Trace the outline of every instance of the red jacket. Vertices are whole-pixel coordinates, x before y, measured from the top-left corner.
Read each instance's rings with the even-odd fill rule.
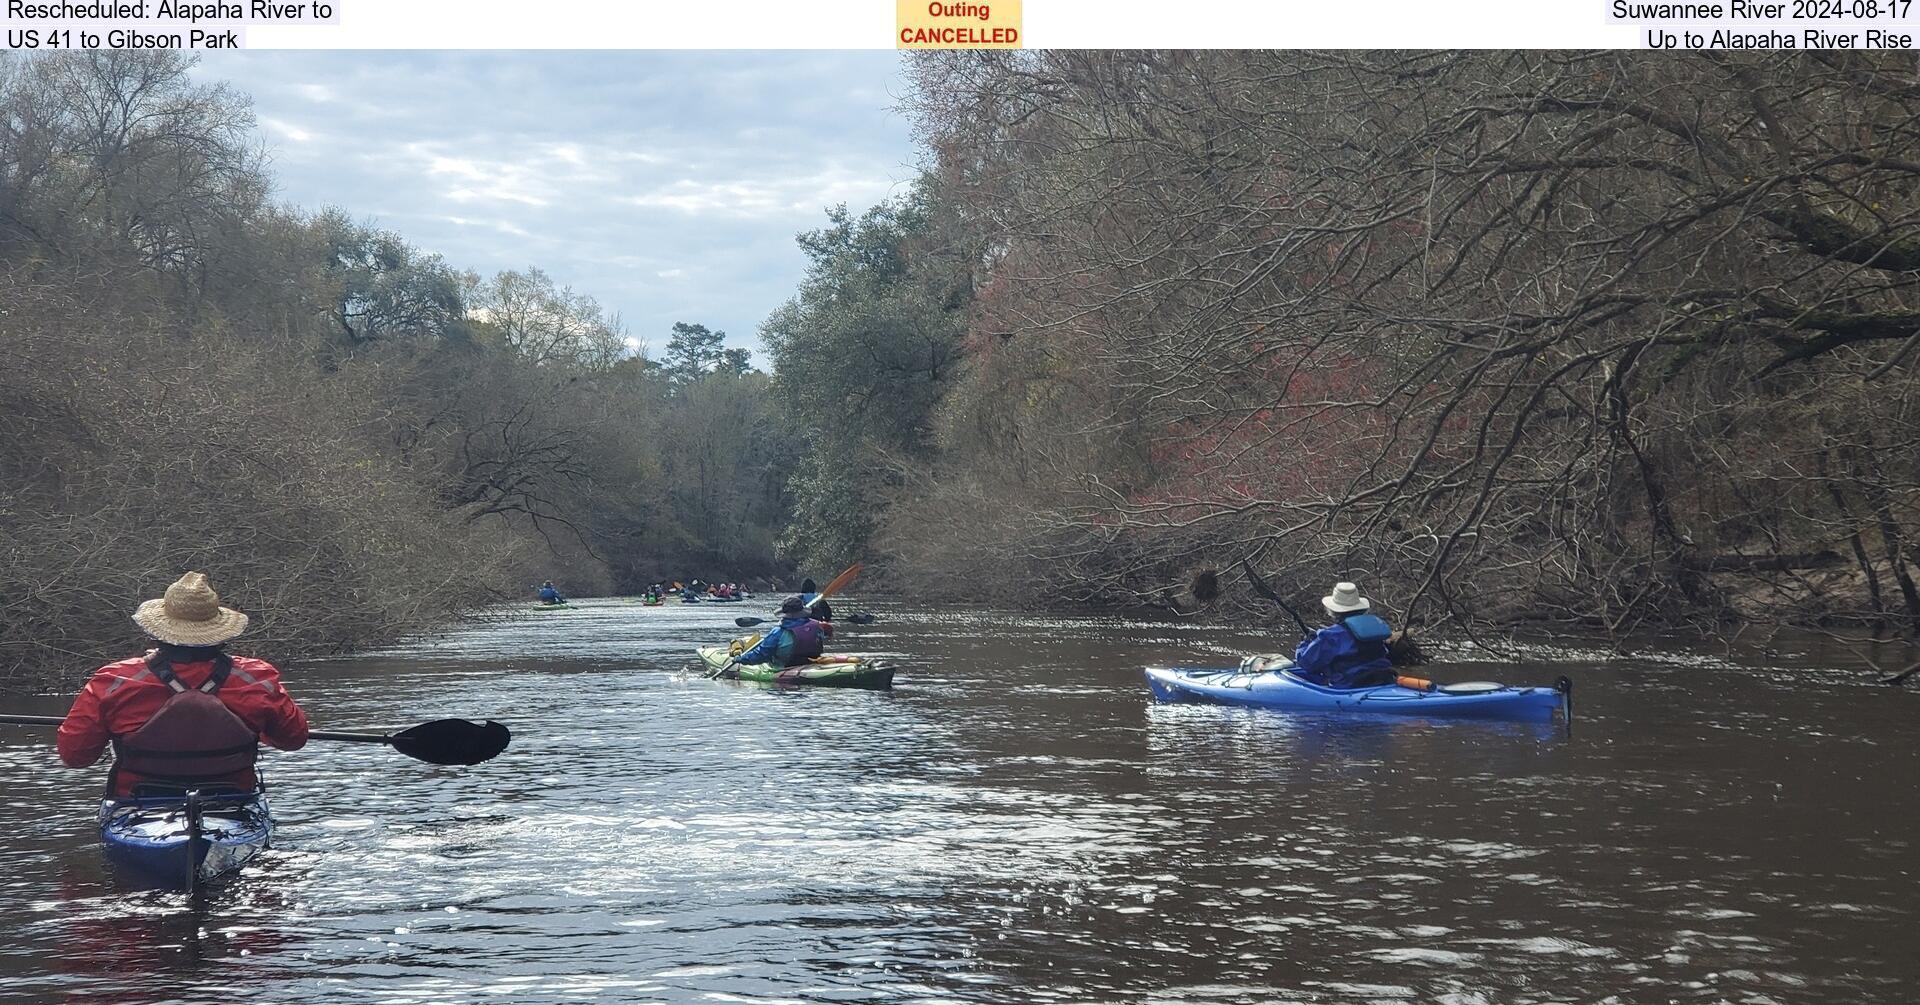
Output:
[[[138,731],[174,693],[148,668],[144,657],[134,657],[101,667],[77,697],[58,732],[57,749],[62,761],[73,768],[96,764],[112,739]],[[231,674],[215,695],[269,745],[286,750],[300,749],[308,741],[309,729],[305,713],[285,691],[276,668],[262,660],[235,655]],[[213,671],[212,660],[173,664],[173,672],[188,688],[202,685]],[[117,772],[114,796],[126,796],[140,778],[129,771]],[[251,770],[234,775],[229,781],[237,787],[251,788],[258,780]]]

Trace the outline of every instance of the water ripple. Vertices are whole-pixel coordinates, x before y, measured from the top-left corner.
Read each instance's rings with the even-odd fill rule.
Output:
[[[986,612],[911,613],[853,598],[836,605],[881,616],[871,629],[846,628],[841,647],[885,655],[902,665],[895,693],[786,690],[701,679],[690,649],[737,634],[731,620],[765,605],[650,607],[594,600],[557,613],[522,609],[372,656],[288,667],[290,685],[320,721],[338,727],[456,716],[507,720],[517,732],[509,754],[479,769],[432,768],[371,747],[322,745],[267,760],[280,825],[277,847],[197,913],[179,895],[122,891],[103,868],[90,821],[98,775],[60,769],[40,735],[0,735],[9,869],[0,874],[0,1001],[536,1002],[1431,1002],[1900,1000],[1920,968],[1900,939],[1920,904],[1910,837],[1919,821],[1901,752],[1912,750],[1911,703],[1862,701],[1851,672],[1792,679],[1674,654],[1618,659],[1584,647],[1532,647],[1515,663],[1460,671],[1538,683],[1567,672],[1581,681],[1575,729],[1274,714],[1147,702],[1139,666],[1277,647],[1276,641],[1218,627]]]

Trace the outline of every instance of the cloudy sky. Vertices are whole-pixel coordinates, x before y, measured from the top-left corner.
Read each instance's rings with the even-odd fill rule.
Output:
[[[843,202],[860,209],[903,189],[915,173],[907,122],[892,110],[901,91],[898,57],[892,52],[602,53],[322,52],[260,51],[207,56],[198,75],[228,81],[251,95],[284,202],[311,209],[335,206],[481,274],[533,265],[620,313],[631,334],[658,353],[674,320],[697,322],[729,332],[729,344],[758,348],[755,331],[762,319],[792,293],[805,268],[793,235],[821,225],[825,208]]]

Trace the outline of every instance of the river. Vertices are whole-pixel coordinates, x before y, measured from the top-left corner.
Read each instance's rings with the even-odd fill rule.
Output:
[[[265,758],[278,824],[275,848],[195,912],[181,895],[120,889],[103,866],[91,817],[103,771],[61,768],[46,733],[0,726],[7,869],[0,876],[0,1002],[1206,1002],[1909,1001],[1920,978],[1916,733],[1920,696],[1875,685],[1873,674],[1811,652],[1747,661],[1681,655],[1611,658],[1598,649],[1533,649],[1523,658],[1437,665],[1434,677],[1544,683],[1565,672],[1577,682],[1572,728],[1297,715],[1150,702],[1139,669],[1148,663],[1222,663],[1265,643],[1245,629],[969,610],[922,612],[837,600],[879,617],[835,649],[884,653],[902,666],[894,692],[780,690],[698,678],[690,647],[732,635],[731,618],[766,604],[646,607],[609,600],[511,616],[377,655],[283,667],[317,726],[341,729],[455,716],[508,722],[514,744],[495,762],[472,768],[433,768],[380,748],[322,743]],[[64,696],[11,700],[13,710],[60,714]]]

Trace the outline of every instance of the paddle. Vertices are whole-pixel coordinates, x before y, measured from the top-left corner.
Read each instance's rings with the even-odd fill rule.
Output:
[[[813,607],[855,580],[864,568],[864,563],[856,562],[833,579],[806,604],[804,610],[810,612]],[[734,667],[738,658],[730,658],[726,663],[705,675],[706,679],[715,679]],[[740,627],[752,627],[742,623]]]
[[[875,615],[864,613],[851,615],[844,620],[848,623],[859,625],[867,625],[875,623],[877,619]],[[766,623],[767,619],[748,616],[734,618],[736,626],[744,628],[754,627]]]
[[[1240,563],[1242,570],[1248,577],[1251,586],[1257,594],[1279,606],[1295,620],[1303,638],[1313,635],[1313,630],[1308,627],[1299,613],[1267,586],[1244,558]]]
[[[429,763],[444,765],[474,765],[490,760],[506,749],[511,737],[507,726],[491,720],[483,724],[461,719],[441,719],[423,723],[397,733],[387,734],[323,731],[310,731],[310,739],[382,744],[389,745],[402,754]],[[64,717],[0,714],[0,723],[59,727]]]
[[[1920,673],[1920,661],[1916,663],[1897,674],[1883,679],[1880,683],[1896,686],[1900,686],[1908,679]]]
[[[409,757],[429,763],[443,765],[474,765],[493,759],[507,748],[512,735],[506,726],[493,720],[480,724],[467,720],[450,718],[429,721],[392,734],[379,734],[329,731],[311,731],[311,739],[384,744]]]

